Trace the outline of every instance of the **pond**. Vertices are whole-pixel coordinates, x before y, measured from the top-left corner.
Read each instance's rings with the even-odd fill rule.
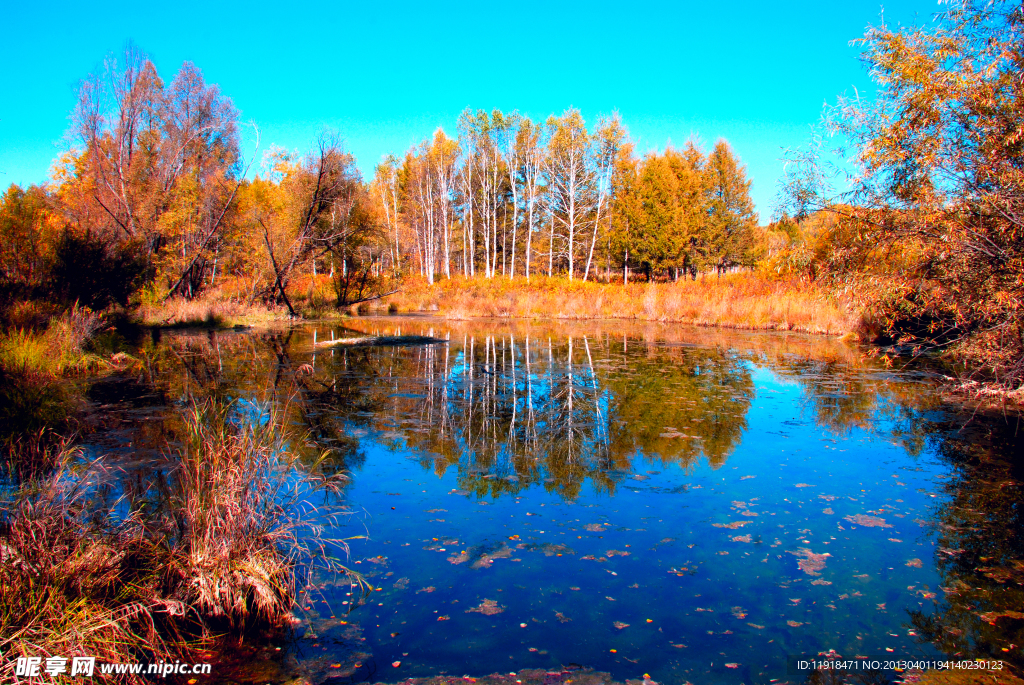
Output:
[[[964,411],[944,402],[928,367],[887,365],[838,340],[779,333],[733,333],[662,325],[517,323],[385,317],[266,331],[176,331],[148,339],[143,374],[103,379],[87,389],[94,417],[85,441],[93,452],[113,455],[133,483],[156,481],[174,408],[189,392],[280,403],[294,433],[293,448],[320,454],[351,474],[344,500],[351,513],[335,532],[351,539],[348,565],[368,579],[369,593],[340,578],[321,577],[303,598],[304,620],[295,637],[231,676],[237,680],[392,681],[412,677],[588,667],[620,680],[648,676],[661,683],[735,683],[804,682],[793,660],[829,653],[884,659],[919,659],[959,653],[1020,660],[1020,595],[1014,589],[1022,555],[1015,416]],[[359,334],[432,336],[446,342],[411,346],[347,346],[322,343]]]

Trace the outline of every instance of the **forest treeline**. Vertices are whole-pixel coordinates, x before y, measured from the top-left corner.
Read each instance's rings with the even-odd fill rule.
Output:
[[[166,84],[146,55],[130,47],[123,59],[83,82],[72,118],[75,147],[56,161],[51,183],[26,189],[10,186],[0,208],[0,271],[7,287],[38,288],[46,284],[58,297],[83,300],[94,306],[127,302],[134,292],[146,286],[153,296],[195,298],[227,277],[241,286],[250,301],[263,300],[290,306],[287,287],[298,276],[327,273],[335,280],[340,301],[349,301],[383,279],[417,273],[431,283],[440,277],[562,275],[570,279],[630,279],[630,268],[647,278],[688,276],[755,264],[756,217],[743,167],[724,140],[707,153],[691,140],[683,149],[638,157],[619,116],[601,118],[591,132],[575,108],[537,123],[516,112],[463,111],[453,138],[441,129],[402,156],[388,155],[365,183],[339,137],[324,133],[306,155],[271,147],[254,175],[240,150],[238,113],[217,87],[206,84],[198,68],[188,63]]]
[[[763,280],[789,278],[791,290],[828,290],[857,303],[870,335],[906,350],[949,350],[967,369],[1013,389],[1024,381],[1024,83],[1024,10],[1017,2],[951,2],[928,28],[870,28],[861,43],[876,89],[874,98],[840,99],[823,120],[835,150],[812,147],[790,153],[775,221],[759,227],[743,165],[724,140],[705,150],[697,141],[640,156],[621,119],[614,113],[588,125],[574,108],[537,122],[516,112],[465,110],[451,135],[440,128],[404,154],[387,156],[365,180],[339,137],[324,132],[304,154],[275,148],[242,154],[238,113],[227,98],[188,62],[166,83],[145,55],[133,48],[82,83],[72,118],[72,148],[56,160],[50,183],[26,188],[11,186],[0,202],[0,298],[5,303],[43,300],[92,308],[213,297],[279,306],[296,315],[296,299],[329,282],[338,308],[392,292],[462,278],[525,284],[532,277],[616,283],[677,281],[742,269]],[[757,297],[777,297],[777,288],[749,288]]]

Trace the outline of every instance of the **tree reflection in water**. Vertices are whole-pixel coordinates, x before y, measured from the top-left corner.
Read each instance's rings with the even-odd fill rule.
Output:
[[[1019,418],[993,413],[980,412],[970,417],[959,417],[959,422],[920,421],[921,430],[937,437],[940,454],[953,466],[952,477],[942,486],[947,499],[930,520],[937,537],[936,567],[942,577],[934,613],[914,612],[910,619],[920,635],[947,654],[1007,661],[1019,675],[1024,669],[1024,554],[1024,506],[1021,489],[1024,464]]]
[[[755,390],[747,362],[723,349],[655,345],[625,338],[574,336],[562,338],[508,335],[465,335],[446,344],[408,348],[338,348],[316,355],[313,374],[302,381],[308,395],[319,398],[319,414],[360,415],[388,441],[411,448],[440,475],[452,467],[459,469],[459,486],[478,495],[514,493],[538,483],[573,500],[588,479],[599,490],[612,492],[640,456],[689,467],[703,455],[714,468],[722,465],[739,442]],[[376,412],[353,412],[349,394],[355,387],[359,396],[376,398]],[[328,388],[347,388],[345,395],[328,393]]]

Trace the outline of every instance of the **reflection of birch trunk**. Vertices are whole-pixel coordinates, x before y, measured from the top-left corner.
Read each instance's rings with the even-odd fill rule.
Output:
[[[536,428],[533,393],[532,382],[533,378],[531,366],[530,353],[530,342],[529,337],[527,334],[524,351],[525,358],[527,393],[526,404],[527,409],[526,430],[525,440],[535,453],[537,448],[536,433]]]
[[[510,336],[511,356],[511,395],[512,415],[508,433],[509,436],[508,441],[510,447],[514,452],[515,442],[515,436],[517,421],[517,406],[518,402],[517,393],[517,380],[516,369],[517,363],[514,336]]]
[[[601,407],[598,384],[588,340],[584,335],[584,340],[590,374],[591,384],[593,395],[595,418],[595,429],[597,442],[600,449],[599,457],[606,467],[610,465],[607,458],[609,451],[609,428],[603,415]]]
[[[570,335],[568,342],[567,373],[568,380],[567,391],[567,398],[568,408],[567,417],[568,455],[570,461],[574,461],[574,409],[573,405],[574,393],[573,389],[574,381],[572,362],[573,350],[573,339]]]
[[[466,409],[467,444],[471,445],[473,436],[472,431],[473,426],[472,421],[472,416],[474,393],[474,379],[473,374],[475,363],[475,337],[469,337],[469,354],[466,360],[466,366],[468,370],[468,386],[469,390],[468,401]],[[466,350],[465,343],[463,349]]]

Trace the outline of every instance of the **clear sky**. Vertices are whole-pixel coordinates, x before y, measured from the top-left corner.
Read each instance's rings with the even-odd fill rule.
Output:
[[[591,124],[597,116],[617,109],[642,152],[697,136],[707,148],[724,136],[746,165],[762,221],[769,219],[784,149],[806,142],[826,103],[856,87],[864,94],[869,83],[852,41],[883,17],[880,0],[775,2],[753,1],[571,3],[499,2],[449,3],[411,2],[210,2],[147,3],[113,0],[102,3],[9,2],[4,6],[0,58],[6,66],[0,75],[0,185],[43,182],[65,136],[78,82],[131,40],[150,55],[166,82],[189,59],[236,104],[243,121],[253,120],[260,127],[263,151],[272,144],[304,152],[323,126],[339,130],[366,176],[385,153],[401,153],[441,127],[453,135],[458,113],[467,107],[521,111],[537,120],[575,105]],[[884,6],[885,23],[925,24],[939,8],[933,0],[896,0]]]

